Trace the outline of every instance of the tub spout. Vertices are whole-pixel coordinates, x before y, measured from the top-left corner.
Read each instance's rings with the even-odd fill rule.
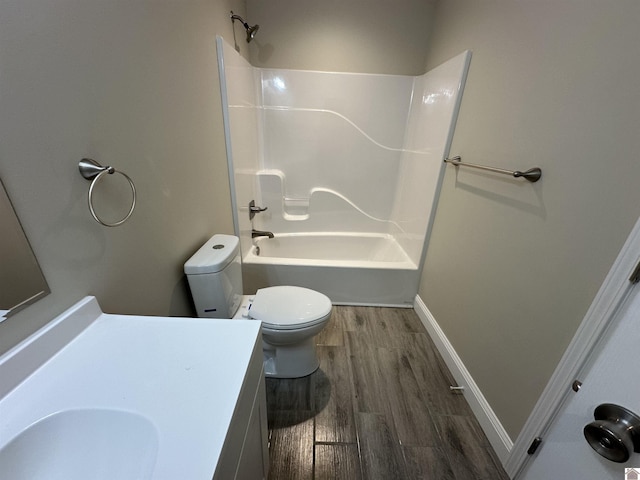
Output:
[[[252,230],[252,238],[261,237],[265,236],[269,238],[274,238],[274,234],[272,232],[266,231],[261,231],[253,229]]]

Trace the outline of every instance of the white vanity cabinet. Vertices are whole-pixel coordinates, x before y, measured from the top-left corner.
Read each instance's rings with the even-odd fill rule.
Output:
[[[10,351],[0,356],[0,477],[21,480],[44,478],[71,480],[176,480],[258,480],[267,478],[268,460],[265,382],[262,370],[262,347],[260,323],[252,320],[234,320],[133,316],[104,314],[94,297],[87,297]]]
[[[247,371],[229,429],[214,476],[214,480],[259,480],[268,478],[268,440],[265,379],[263,369],[263,358],[261,336],[257,342]]]

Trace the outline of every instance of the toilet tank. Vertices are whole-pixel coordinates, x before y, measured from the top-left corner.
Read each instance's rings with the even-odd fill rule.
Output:
[[[198,317],[219,318],[232,318],[241,303],[243,290],[242,281],[240,249],[238,237],[229,235],[217,234],[212,237],[185,263],[184,268]]]

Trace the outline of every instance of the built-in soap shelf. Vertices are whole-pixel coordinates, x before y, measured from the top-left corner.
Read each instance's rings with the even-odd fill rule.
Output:
[[[292,221],[299,221],[309,219],[309,214],[310,198],[297,198],[283,197],[283,214],[285,219]]]
[[[282,214],[285,219],[291,221],[301,221],[309,219],[310,197],[291,197],[284,194],[286,191],[286,182],[284,172],[278,169],[265,169],[257,172],[258,182],[264,199],[269,198],[272,203],[277,198],[279,204],[281,201],[282,210]],[[273,210],[278,211],[277,206],[275,204]]]
[[[364,230],[369,230],[366,224],[378,226],[371,228],[379,228],[379,223],[393,223],[387,218],[379,218],[365,211],[344,195],[332,189],[321,187],[315,187],[311,189],[308,196],[288,196],[286,188],[286,175],[281,169],[264,169],[256,172],[257,189],[260,193],[260,205],[269,207],[269,211],[259,217],[258,222],[265,222],[253,227],[283,231],[289,231],[283,224],[278,224],[278,218],[285,223],[299,221],[318,220],[310,217],[326,217],[326,212],[345,212],[341,218],[349,225],[361,225]]]

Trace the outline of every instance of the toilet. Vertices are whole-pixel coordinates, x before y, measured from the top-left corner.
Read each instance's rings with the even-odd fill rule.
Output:
[[[243,295],[240,248],[238,236],[218,234],[209,239],[185,264],[184,268],[198,316],[207,318],[248,319],[261,321],[265,376],[279,378],[299,378],[313,373],[319,366],[314,337],[322,330],[330,319],[332,306],[329,298],[323,294],[306,288],[293,286],[277,286],[260,289],[253,295]]]

